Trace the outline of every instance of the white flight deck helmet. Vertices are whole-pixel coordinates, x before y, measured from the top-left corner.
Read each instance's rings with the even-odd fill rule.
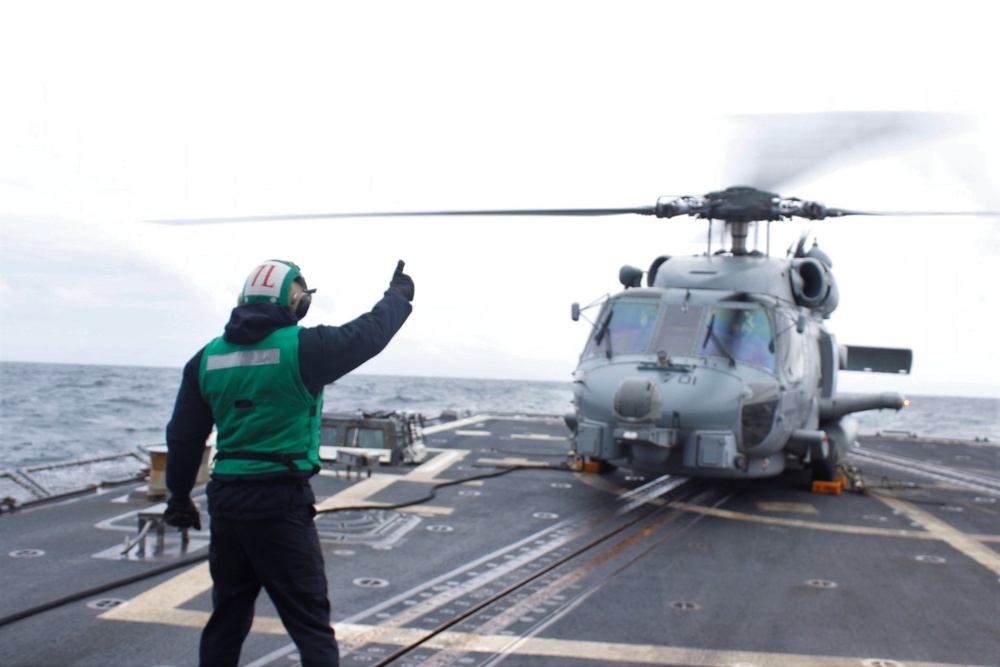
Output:
[[[298,266],[292,262],[272,259],[265,262],[253,269],[248,276],[238,299],[238,305],[253,303],[275,303],[287,309],[299,321],[305,316],[311,303],[311,295],[317,289],[308,289],[305,281]]]

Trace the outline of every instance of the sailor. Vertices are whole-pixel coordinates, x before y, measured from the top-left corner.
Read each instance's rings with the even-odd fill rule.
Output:
[[[307,314],[315,289],[309,289],[298,266],[289,261],[269,260],[250,271],[223,335],[207,344],[186,364],[171,420],[167,426],[167,485],[171,493],[163,519],[177,528],[201,528],[200,513],[191,496],[206,441],[214,425],[217,429],[217,453],[207,492],[211,529],[209,562],[213,583],[213,611],[199,643],[201,667],[237,665],[243,641],[251,629],[256,597],[265,588],[306,667],[339,665],[339,654],[332,626],[323,557],[313,517],[315,497],[308,480],[321,469],[318,453],[324,387],[381,353],[409,316],[415,288],[400,259],[385,294],[372,310],[341,326],[299,327],[298,322]]]

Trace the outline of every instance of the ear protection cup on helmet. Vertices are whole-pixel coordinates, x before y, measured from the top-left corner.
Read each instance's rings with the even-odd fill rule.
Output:
[[[295,279],[294,285],[299,287],[298,291],[294,292],[289,299],[289,308],[297,321],[303,319],[307,313],[311,304],[311,296],[316,290],[307,288],[304,278],[300,276]]]
[[[294,309],[293,313],[297,321],[303,319],[307,313],[311,304],[311,294],[305,290],[301,290],[292,297],[292,303],[289,305]]]

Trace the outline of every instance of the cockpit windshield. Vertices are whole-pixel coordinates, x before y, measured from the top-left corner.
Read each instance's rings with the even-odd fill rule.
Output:
[[[620,300],[611,302],[603,312],[583,354],[584,358],[600,354],[610,357],[621,354],[655,354],[662,351],[672,358],[699,356],[718,357],[771,370],[775,370],[775,357],[773,331],[767,312],[756,304],[747,307],[665,304],[651,300]]]
[[[697,355],[725,357],[732,360],[774,370],[775,366],[775,347],[770,321],[765,311],[760,308],[746,309],[715,306],[708,308],[707,319],[704,324],[704,332]]]
[[[657,327],[660,304],[656,301],[639,302],[617,301],[604,311],[585,352],[586,357],[603,351],[610,356],[633,353],[646,353]]]

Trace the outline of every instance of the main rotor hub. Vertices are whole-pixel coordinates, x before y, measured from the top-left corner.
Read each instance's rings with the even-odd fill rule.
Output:
[[[686,214],[701,218],[724,221],[728,223],[743,223],[781,220],[795,216],[813,219],[824,219],[830,212],[823,205],[794,198],[783,198],[777,194],[745,186],[736,186],[701,196],[687,196],[671,199],[661,197],[657,202],[654,213],[658,218],[668,218]]]

